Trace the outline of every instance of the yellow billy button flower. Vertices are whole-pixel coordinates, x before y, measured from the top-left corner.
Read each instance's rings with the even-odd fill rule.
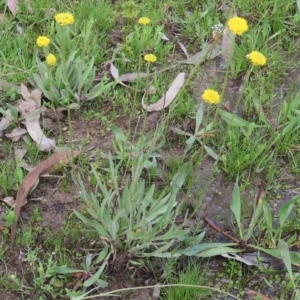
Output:
[[[142,25],[147,25],[151,23],[149,22],[151,22],[149,18],[145,17],[143,17],[139,19],[138,22],[138,23]]]
[[[56,63],[56,58],[53,54],[49,54],[46,58],[46,62],[48,66],[54,66]]]
[[[60,13],[56,15],[55,14],[55,19],[57,23],[58,23],[62,26],[70,25],[74,23],[74,18],[72,14],[70,13]]]
[[[144,57],[144,59],[145,61],[153,63],[157,61],[157,57],[155,55],[151,54],[146,54]]]
[[[228,22],[228,26],[230,31],[235,34],[241,36],[242,34],[248,30],[248,26],[247,22],[244,18],[236,17],[232,17]]]
[[[208,103],[213,104],[218,104],[220,101],[220,95],[214,90],[210,89],[206,89],[202,95],[203,100]]]
[[[49,45],[50,43],[50,39],[45,36],[39,36],[36,40],[36,44],[40,47],[45,47]]]
[[[261,53],[257,51],[252,51],[251,53],[246,56],[251,61],[253,65],[258,66],[263,66],[265,65],[267,61],[265,56]]]

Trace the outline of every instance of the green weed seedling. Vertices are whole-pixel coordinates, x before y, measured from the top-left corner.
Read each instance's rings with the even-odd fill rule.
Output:
[[[112,253],[108,245],[105,245],[101,252],[95,257],[89,252],[86,254],[84,263],[81,264],[82,269],[76,269],[70,268],[66,266],[56,266],[56,272],[63,275],[68,274],[73,274],[77,273],[81,274],[81,278],[82,282],[83,292],[86,292],[87,288],[93,285],[103,288],[107,286],[107,282],[106,282],[100,278],[108,262],[107,258],[108,259]],[[79,293],[82,294],[82,292]],[[100,268],[99,266],[100,263]]]
[[[297,196],[290,200],[281,207],[279,211],[279,225],[274,233],[272,216],[268,206],[264,204],[264,195],[261,193],[255,208],[248,228],[244,235],[244,229],[242,225],[242,201],[240,195],[240,191],[237,179],[234,189],[230,207],[238,228],[241,244],[245,243],[247,247],[249,247],[265,253],[279,259],[282,259],[292,282],[295,292],[299,292],[295,284],[292,269],[292,265],[299,265],[300,261],[300,257],[299,253],[290,250],[288,244],[283,240],[282,235],[283,229],[292,211],[295,204],[300,200],[300,196]],[[268,249],[264,248],[259,245],[248,244],[248,239],[253,236],[254,228],[263,213],[267,224],[268,234],[271,238],[273,242],[272,249]]]
[[[173,283],[193,285],[203,285],[208,283],[205,277],[206,270],[200,269],[196,264],[190,264],[185,271],[181,271],[175,275],[175,270],[167,275],[166,280],[167,283]],[[204,299],[212,295],[211,294],[210,291],[204,289],[198,288],[193,288],[181,286],[176,287],[171,287],[164,290],[162,294],[162,299],[167,300],[181,300],[200,299]]]

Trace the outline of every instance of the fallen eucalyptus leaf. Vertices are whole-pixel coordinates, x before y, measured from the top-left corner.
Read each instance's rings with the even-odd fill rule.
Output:
[[[144,109],[150,112],[153,111],[159,111],[167,107],[174,100],[184,83],[185,73],[181,72],[183,73],[179,73],[173,82],[168,90],[161,99],[160,99],[155,103],[148,106],[144,103],[144,96],[142,100],[142,105]]]
[[[233,53],[233,49],[235,37],[233,33],[226,27],[223,32],[222,41],[222,56],[224,59],[224,63],[225,65],[221,67],[227,68],[226,67],[226,65],[228,62],[232,53]]]
[[[118,70],[112,62],[110,65],[110,70],[111,74],[113,77],[113,78],[117,80],[118,78],[119,80],[119,72]]]
[[[80,153],[80,151],[74,151],[72,156],[70,151],[68,152],[62,152],[56,153],[51,156],[47,159],[35,167],[27,174],[22,183],[18,191],[15,204],[14,211],[16,219],[11,228],[11,248],[14,242],[17,228],[18,219],[20,214],[21,208],[23,206],[27,203],[27,196],[31,189],[35,187],[38,184],[39,178],[41,175],[53,172],[58,168],[63,165],[67,164],[71,159],[77,157]]]
[[[19,127],[14,129],[13,130],[11,133],[5,134],[6,137],[10,139],[12,140],[10,141],[16,142],[20,140],[22,136],[26,134],[27,132],[27,130]]]
[[[148,76],[148,74],[146,73],[126,73],[124,74],[119,76],[119,80],[123,82],[134,82],[138,80],[139,79],[143,78],[147,78]]]
[[[186,56],[188,60],[189,59],[189,55],[186,48],[185,47],[182,43],[178,42],[178,43],[180,47]]]
[[[7,5],[9,9],[12,13],[15,17],[16,16],[18,3],[18,0],[7,0]]]
[[[41,98],[42,92],[38,89],[34,90],[30,93],[25,85],[21,84],[21,93],[25,101],[21,101],[19,105],[19,109],[21,114],[21,117],[25,119],[24,123],[30,136],[36,143],[40,150],[48,152],[55,147],[55,141],[51,139],[46,137],[41,129],[39,121],[40,117],[40,112],[36,113],[40,109],[41,103]]]
[[[161,36],[162,40],[166,41],[170,41],[170,40],[165,34],[161,33]]]

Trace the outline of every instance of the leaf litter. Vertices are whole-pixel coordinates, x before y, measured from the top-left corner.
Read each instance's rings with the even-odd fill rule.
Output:
[[[21,93],[24,101],[20,101],[19,108],[21,117],[25,118],[24,123],[28,132],[31,137],[36,143],[39,149],[42,151],[48,152],[55,148],[56,145],[54,140],[46,137],[41,129],[39,121],[40,117],[41,109],[41,98],[42,92],[38,89],[34,89],[31,93],[24,84],[21,84]]]
[[[19,127],[14,129],[13,129],[11,133],[6,134],[4,135],[8,138],[12,140],[11,141],[15,142],[19,141],[22,137],[24,135],[27,133],[27,130]]]

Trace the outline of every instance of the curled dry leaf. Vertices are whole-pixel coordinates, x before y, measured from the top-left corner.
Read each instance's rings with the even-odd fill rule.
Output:
[[[18,166],[28,171],[31,171],[34,167],[31,166],[26,163],[23,159],[26,153],[27,153],[27,149],[23,148],[15,148],[15,158],[17,166]]]
[[[16,202],[13,197],[6,197],[0,200],[4,202],[7,204],[11,207],[14,207],[15,206],[15,202]]]
[[[32,169],[25,177],[19,189],[17,194],[16,201],[14,209],[15,217],[16,218],[11,228],[11,247],[13,246],[15,238],[17,227],[18,220],[20,213],[22,205],[23,207],[27,202],[27,196],[30,191],[38,182],[41,175],[47,174],[53,172],[62,166],[68,163],[72,158],[76,158],[80,153],[80,151],[74,151],[72,156],[70,151],[60,152],[54,154],[44,161]]]
[[[25,118],[24,123],[31,138],[35,141],[38,146],[40,150],[48,152],[55,147],[55,141],[51,139],[46,137],[41,129],[39,121],[40,115],[41,98],[42,92],[38,89],[34,90],[30,93],[25,85],[21,83],[21,92],[22,96],[25,101],[21,101],[19,105],[19,109],[21,114],[21,117]]]
[[[123,83],[121,79],[120,78],[118,69],[117,69],[113,63],[111,63],[110,66],[110,70],[111,74],[115,80],[117,80],[118,83],[125,87],[132,89],[131,87]]]
[[[19,127],[14,129],[13,129],[11,133],[5,134],[6,137],[11,139],[11,141],[16,142],[20,140],[22,136],[26,134],[27,132],[27,130]]]
[[[243,256],[238,255],[234,253],[225,253],[220,255],[226,258],[232,259],[245,263],[246,265],[253,266],[258,266],[257,260],[257,256],[250,256],[251,259],[247,258],[248,259],[241,257]]]
[[[15,158],[17,162],[22,160],[26,154],[27,153],[27,149],[25,148],[15,148],[14,152],[15,154]]]
[[[189,55],[187,50],[184,45],[180,42],[178,42],[178,43],[180,47],[186,56],[188,60],[189,59]]]
[[[0,124],[0,138],[3,134],[3,131],[8,127],[9,127],[10,124],[12,120],[11,112],[10,109],[5,110],[6,116],[1,119]]]
[[[161,36],[162,40],[166,41],[170,41],[170,39],[163,33],[161,33]]]
[[[246,289],[245,292],[245,296],[252,297],[259,297],[259,299],[264,300],[272,300],[272,298],[270,298],[264,295],[259,292],[252,290],[250,290]]]
[[[152,299],[155,300],[159,300],[160,298],[161,291],[161,287],[155,287],[153,290]]]
[[[221,46],[218,44],[213,45],[215,46],[211,46],[214,44],[205,44],[202,50],[198,52],[192,56],[188,59],[182,62],[182,63],[187,64],[199,64],[203,62],[208,59],[212,59],[220,55],[221,53]]]
[[[183,73],[179,73],[173,82],[168,90],[161,99],[160,99],[155,103],[148,106],[144,103],[144,96],[142,100],[142,105],[144,109],[150,112],[155,111],[159,111],[167,107],[174,100],[184,83],[185,73],[181,72]]]

